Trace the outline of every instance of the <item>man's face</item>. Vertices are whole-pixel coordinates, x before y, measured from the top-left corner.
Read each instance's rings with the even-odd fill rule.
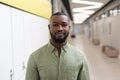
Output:
[[[69,24],[69,20],[68,20],[67,16],[63,15],[55,15],[51,17],[49,28],[51,37],[52,39],[53,40],[57,43],[61,43],[65,42],[67,37],[68,37],[70,28]]]

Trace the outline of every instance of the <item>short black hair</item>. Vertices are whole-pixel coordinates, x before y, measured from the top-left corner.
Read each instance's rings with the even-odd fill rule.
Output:
[[[57,15],[63,15],[67,16],[65,13],[61,12],[55,12],[57,13],[53,13],[52,16]]]
[[[50,20],[53,16],[58,15],[63,15],[67,16],[65,13],[61,12],[55,12],[57,13],[53,13],[50,18]]]

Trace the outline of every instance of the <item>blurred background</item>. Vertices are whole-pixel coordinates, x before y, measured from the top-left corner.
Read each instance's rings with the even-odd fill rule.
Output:
[[[120,80],[120,35],[119,37],[120,31],[120,21],[120,0],[0,0],[0,70],[1,80],[25,80],[25,74],[28,58],[30,54],[48,42],[50,37],[48,28],[49,20],[50,17],[53,13],[58,12],[62,12],[68,15],[70,22],[71,29],[68,41],[69,42],[84,53],[88,61],[88,63],[90,71],[90,76],[91,80]]]

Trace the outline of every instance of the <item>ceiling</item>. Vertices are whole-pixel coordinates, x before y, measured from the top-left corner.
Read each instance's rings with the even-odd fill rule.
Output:
[[[111,0],[69,0],[70,5],[71,9],[72,17],[73,15],[73,20],[75,24],[79,24],[86,20],[89,16],[90,18],[90,15],[94,14],[95,12],[110,1]]]

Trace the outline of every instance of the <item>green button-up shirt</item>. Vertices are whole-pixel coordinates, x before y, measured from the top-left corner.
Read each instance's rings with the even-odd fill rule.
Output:
[[[42,47],[33,53],[31,55],[28,62],[26,76],[26,80],[90,80],[89,77],[89,75],[87,63],[85,58],[82,53],[75,48],[71,45],[67,43],[62,49],[61,47],[61,53],[60,57],[59,57],[57,49],[50,43],[48,43],[48,44]]]

